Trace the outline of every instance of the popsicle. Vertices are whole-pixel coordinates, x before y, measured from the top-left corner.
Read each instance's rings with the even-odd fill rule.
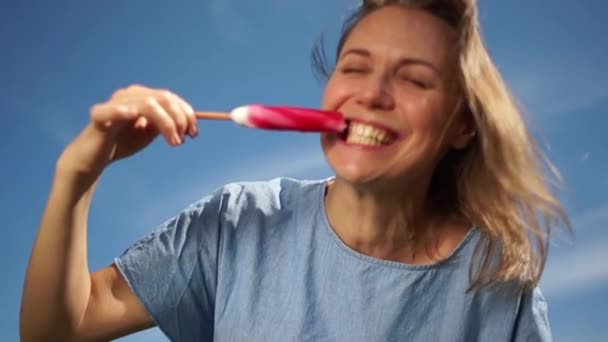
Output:
[[[334,111],[328,111],[303,107],[281,106],[270,106],[253,104],[237,107],[228,113],[222,112],[197,112],[196,117],[200,119],[208,119],[231,120],[236,123],[245,126],[258,129],[275,130],[287,130],[305,132],[343,132],[346,128],[346,121],[341,113]]]

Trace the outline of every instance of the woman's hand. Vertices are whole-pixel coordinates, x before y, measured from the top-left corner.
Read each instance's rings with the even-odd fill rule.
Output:
[[[108,101],[94,105],[90,112],[90,121],[80,134],[67,146],[58,161],[58,168],[82,174],[97,175],[108,165],[115,161],[129,156],[148,146],[160,133],[171,146],[181,145],[185,140],[185,136],[195,137],[198,133],[197,122],[192,107],[184,100],[172,92],[162,89],[154,89],[138,85],[134,85],[116,91]]]

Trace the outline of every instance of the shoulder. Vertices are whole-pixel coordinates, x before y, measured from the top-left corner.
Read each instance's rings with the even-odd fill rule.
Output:
[[[221,248],[220,253],[224,266],[229,266],[233,273],[235,269],[244,269],[243,265],[255,260],[256,263],[262,263],[262,260],[278,253],[284,255],[290,251],[280,251],[283,242],[293,238],[302,222],[302,218],[312,216],[309,208],[314,204],[318,205],[317,194],[322,194],[324,181],[313,181],[297,180],[289,178],[276,178],[268,181],[242,182],[226,184],[220,192],[224,197],[221,211],[217,226],[220,236],[219,240]],[[298,237],[303,240],[303,235]]]
[[[548,317],[548,310],[547,303],[539,287],[524,291],[519,301],[519,305],[513,341],[551,341],[552,337]]]
[[[325,180],[302,180],[285,177],[279,177],[273,179],[262,181],[245,181],[229,183],[216,190],[212,196],[221,202],[221,206],[228,212],[235,212],[246,210],[256,209],[266,213],[291,207],[297,204],[299,201],[313,199],[319,192],[321,187],[323,187]],[[194,204],[196,205],[208,201],[207,197]]]
[[[529,315],[536,324],[542,326],[548,326],[548,322],[547,317],[548,307],[547,302],[539,286],[537,286],[531,289],[524,290],[520,298],[520,313],[525,315]]]

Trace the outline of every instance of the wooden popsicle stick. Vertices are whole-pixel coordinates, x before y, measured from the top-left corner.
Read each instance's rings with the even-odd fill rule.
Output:
[[[230,113],[224,112],[195,112],[195,115],[197,119],[203,119],[222,120],[231,120],[231,116]]]

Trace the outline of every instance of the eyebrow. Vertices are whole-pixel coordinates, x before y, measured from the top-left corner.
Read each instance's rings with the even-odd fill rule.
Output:
[[[426,60],[421,58],[411,57],[404,57],[399,59],[398,65],[411,65],[413,64],[426,66],[430,68],[438,74],[440,74],[439,68],[432,63]],[[339,57],[339,60],[348,55],[352,54],[364,57],[371,57],[371,53],[369,50],[362,48],[351,48],[342,53]]]

